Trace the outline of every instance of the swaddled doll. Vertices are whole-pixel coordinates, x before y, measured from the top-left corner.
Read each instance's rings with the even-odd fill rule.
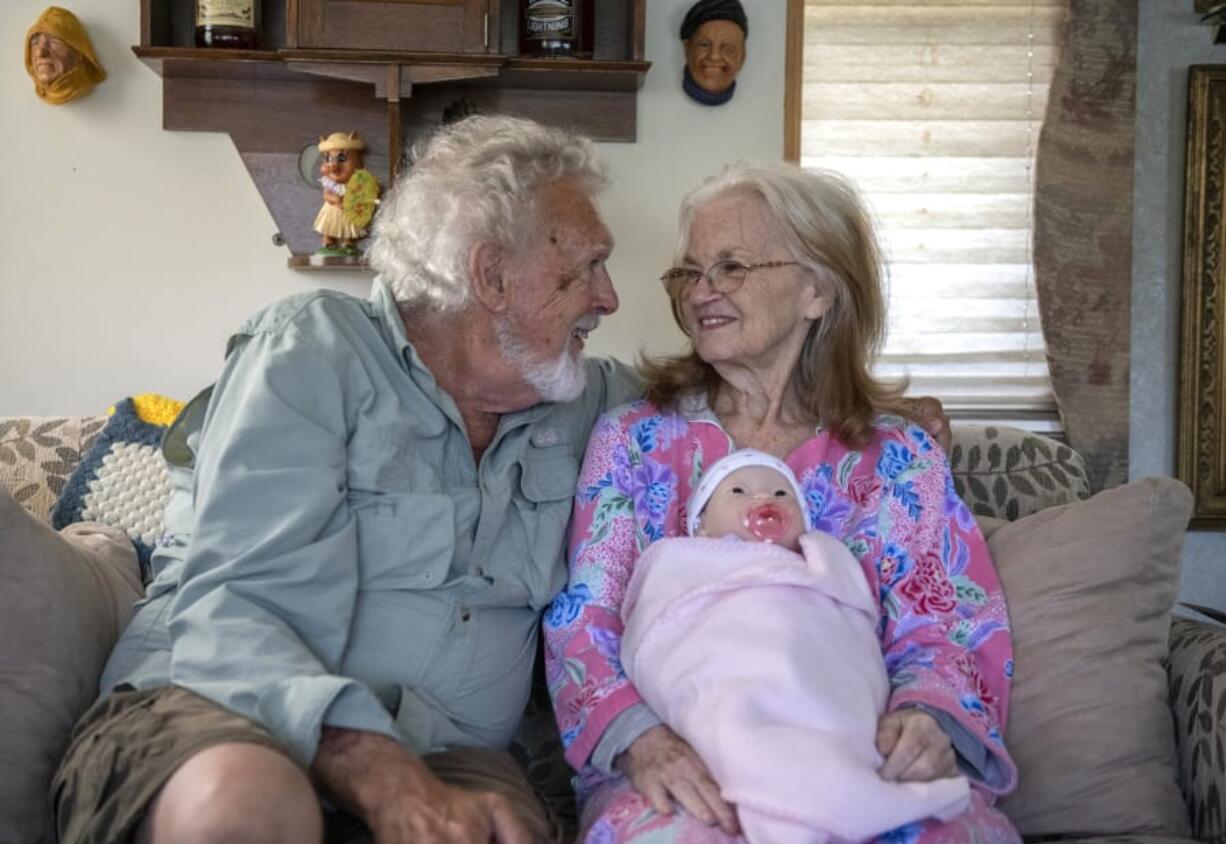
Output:
[[[865,840],[930,815],[947,820],[967,807],[970,784],[961,776],[921,783],[884,781],[877,773],[883,762],[875,741],[878,721],[887,704],[889,686],[876,629],[878,609],[859,564],[840,540],[812,529],[801,488],[786,463],[753,449],[733,452],[710,467],[687,504],[689,537],[666,538],[648,547],[636,565],[623,606],[622,665],[648,706],[696,750],[721,788],[723,798],[736,805],[741,828],[750,844]]]

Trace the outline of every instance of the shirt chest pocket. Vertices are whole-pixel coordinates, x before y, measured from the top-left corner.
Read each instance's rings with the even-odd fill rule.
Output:
[[[439,587],[445,580],[451,567],[455,540],[455,510],[451,498],[445,495],[413,493],[378,493],[350,490],[349,504],[356,521],[362,590],[428,589]]]
[[[561,501],[571,502],[575,493],[578,474],[578,463],[569,453],[560,450],[559,453],[521,462],[521,477],[520,490],[527,505],[539,507]]]
[[[578,463],[569,453],[522,461],[520,481],[515,500],[519,523],[523,532],[530,561],[523,576],[531,596],[533,606],[543,606],[564,583],[566,578],[565,561],[566,530],[570,519],[578,474]]]

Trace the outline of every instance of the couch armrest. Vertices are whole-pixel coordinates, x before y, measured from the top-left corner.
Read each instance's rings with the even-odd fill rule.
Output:
[[[1048,507],[1062,505],[1089,498],[1090,491],[1083,459],[1073,448],[1045,436],[1009,426],[982,426],[957,424],[953,426],[949,460],[957,493],[976,516],[989,516],[1014,521]]]
[[[1226,820],[1223,816],[1223,803],[1226,798],[1226,722],[1222,719],[1226,706],[1226,628],[1175,616],[1171,624],[1168,672],[1169,689],[1176,730],[1180,784],[1188,808],[1193,833],[1198,840],[1221,840],[1226,834]]]

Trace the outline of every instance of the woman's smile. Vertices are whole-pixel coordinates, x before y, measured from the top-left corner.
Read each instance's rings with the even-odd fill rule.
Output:
[[[737,321],[735,317],[720,315],[714,315],[710,316],[704,316],[697,319],[698,328],[703,331],[715,330],[732,324]]]

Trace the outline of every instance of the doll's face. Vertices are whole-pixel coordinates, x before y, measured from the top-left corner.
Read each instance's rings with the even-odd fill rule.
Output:
[[[322,175],[342,184],[346,183],[355,172],[363,166],[363,152],[359,150],[331,150],[320,154],[320,170]]]
[[[30,57],[35,79],[40,83],[48,85],[81,63],[82,57],[78,51],[59,38],[45,33],[35,33],[30,40]]]
[[[696,535],[718,537],[732,534],[749,541],[768,542],[797,551],[799,538],[804,531],[804,518],[791,483],[780,472],[765,466],[746,466],[731,473],[721,481],[709,499],[700,517]]]
[[[726,90],[732,85],[744,62],[746,54],[745,34],[737,24],[727,20],[710,20],[699,26],[685,43],[686,62],[691,75],[698,86],[708,92],[717,94]]]

